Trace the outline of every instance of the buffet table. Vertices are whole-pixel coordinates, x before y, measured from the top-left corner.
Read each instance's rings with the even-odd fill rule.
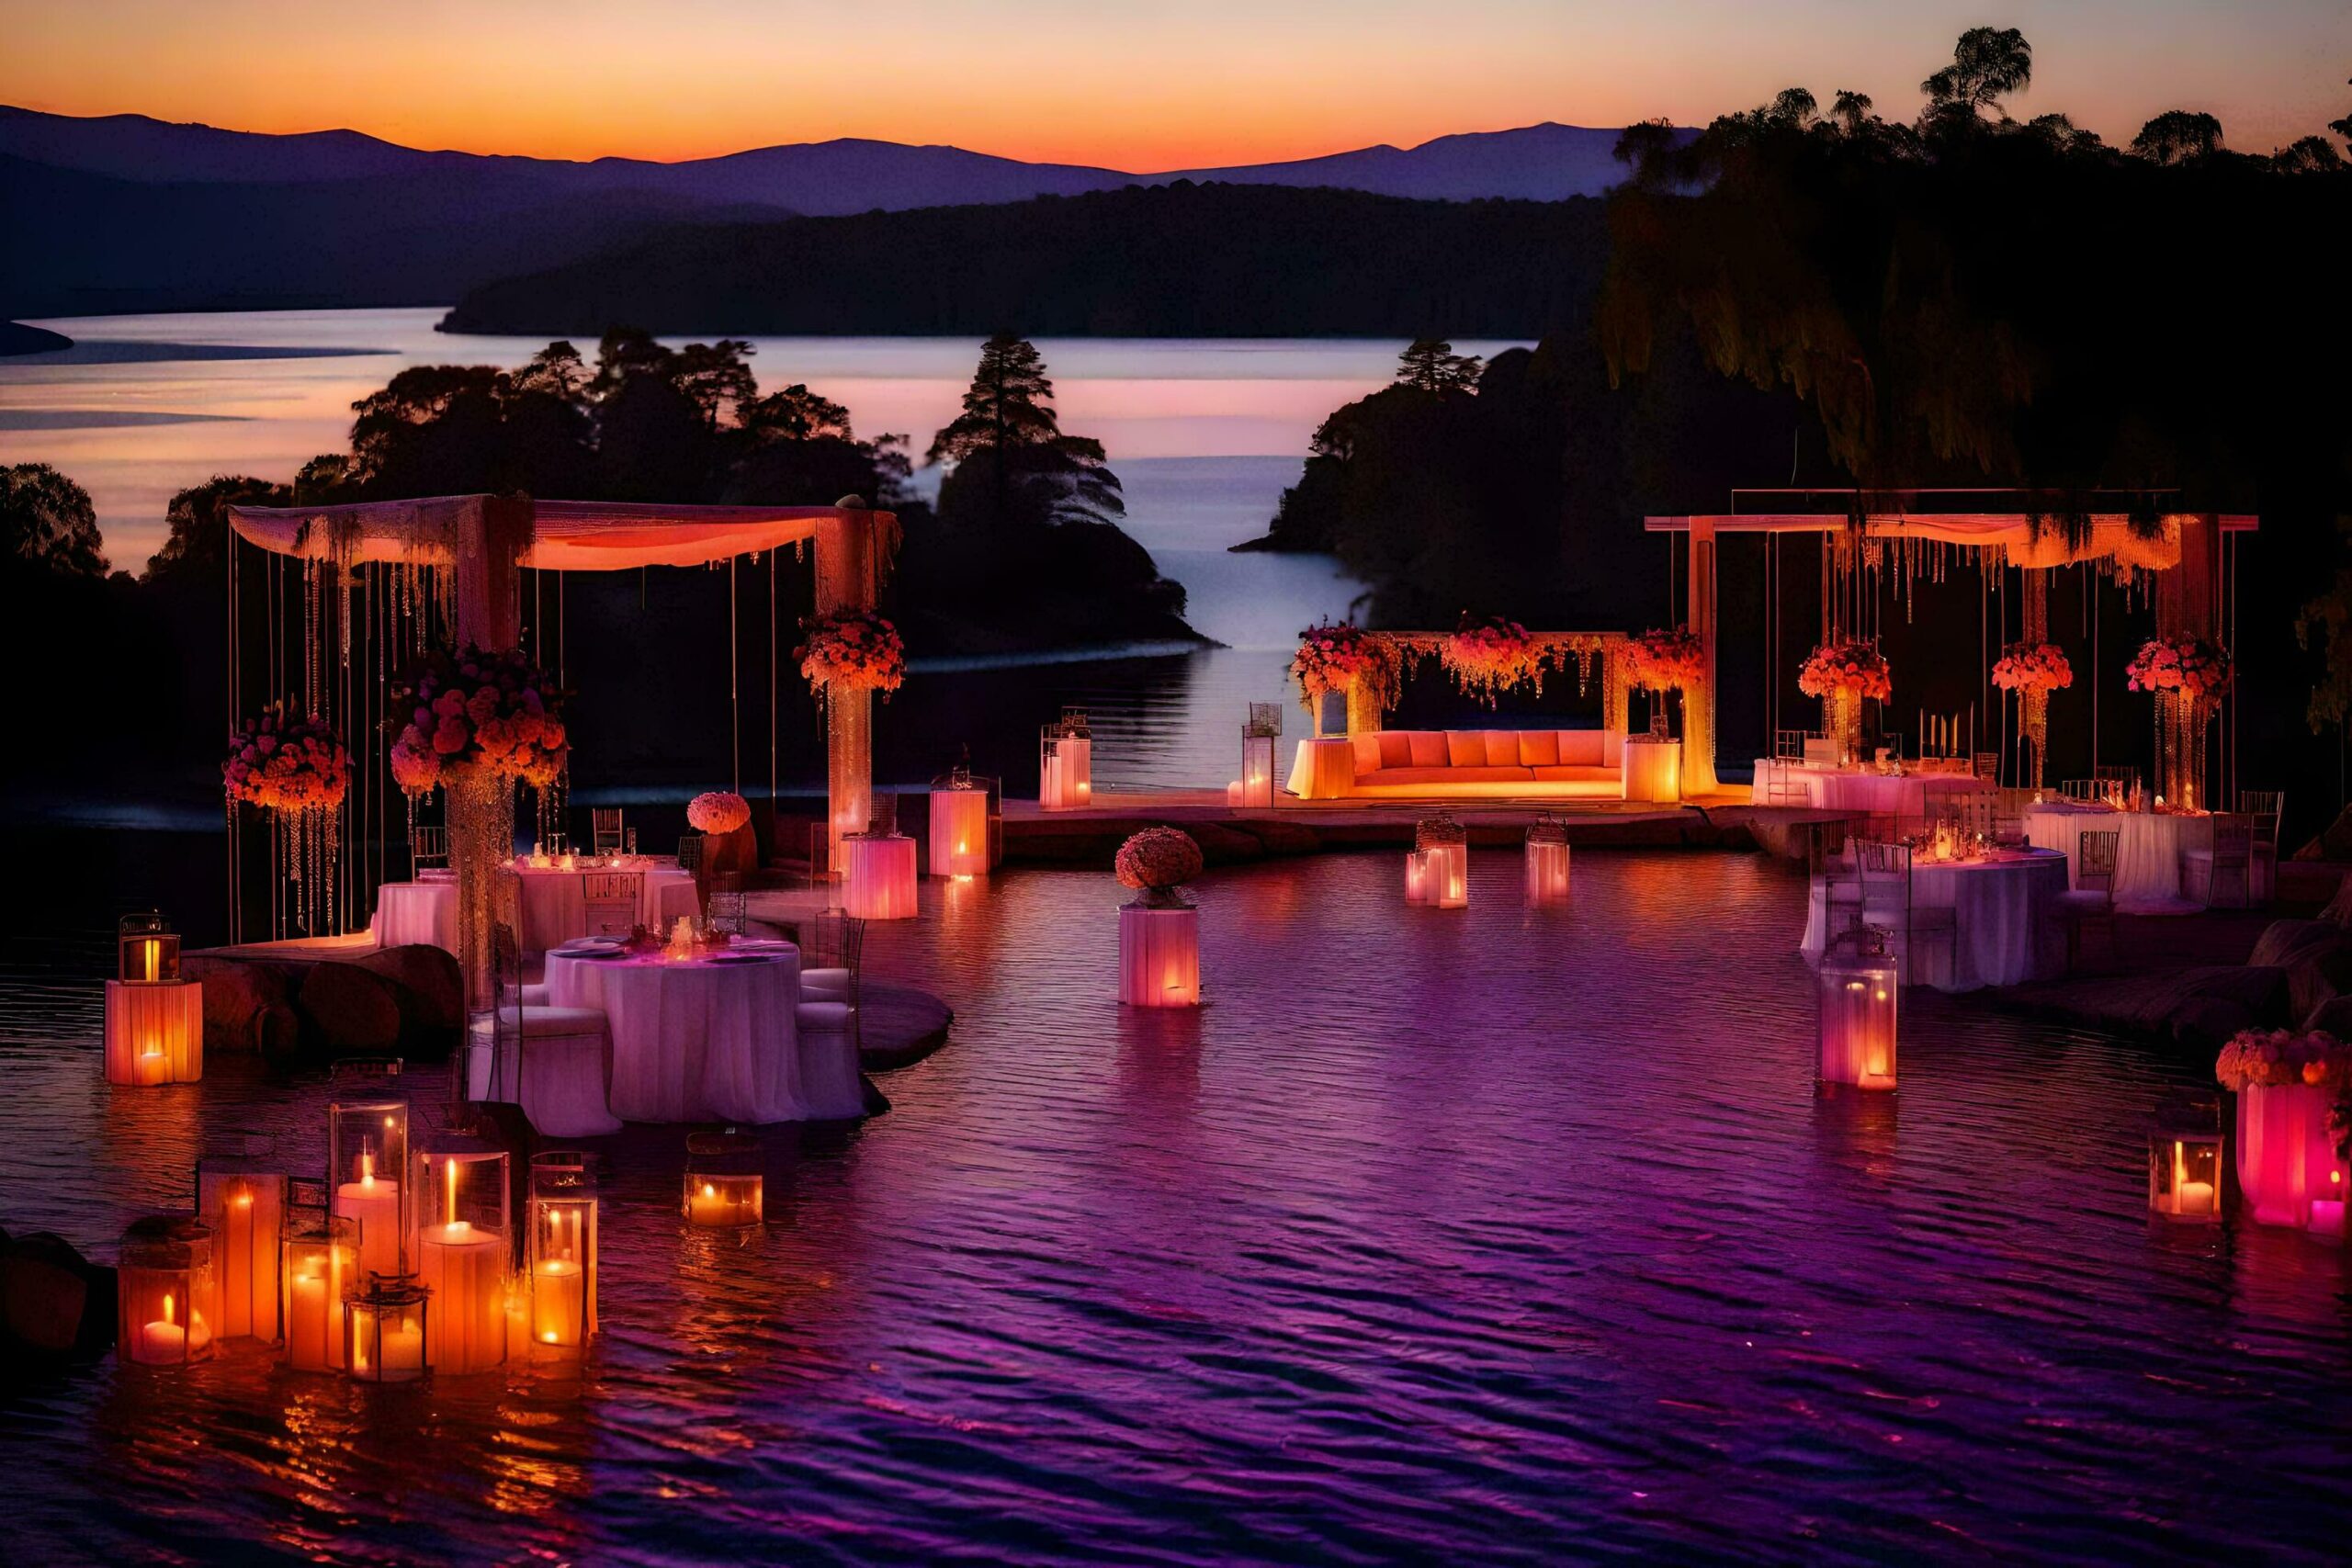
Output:
[[[1758,805],[1767,802],[1776,780],[1803,794],[1804,805],[1810,808],[1848,811],[1875,816],[1924,818],[1928,790],[1988,790],[1995,786],[1964,772],[1907,773],[1897,777],[1862,769],[1836,768],[1770,759],[1755,761],[1753,797]]]
[[[2184,896],[2181,868],[2183,852],[2194,849],[2211,850],[2214,837],[2211,815],[2117,810],[2104,806],[2061,801],[2031,807],[2025,818],[2028,841],[2064,854],[2072,882],[2083,831],[2112,830],[2118,833],[2116,868],[2111,893],[2118,911],[2136,915],[2177,915],[2196,912],[2203,906]]]
[[[1999,853],[1980,862],[1914,863],[1911,874],[1914,908],[1945,907],[1953,909],[1953,932],[1949,943],[1940,935],[1922,940],[1905,959],[1905,981],[1951,992],[2013,985],[2054,975],[2056,967],[2043,955],[2043,922],[2052,902],[2067,889],[2066,861],[2052,851]],[[1817,877],[1811,886],[1803,950],[1809,962],[1818,961],[1826,941],[1826,888]],[[1900,932],[1890,938],[1900,950]]]
[[[747,1123],[847,1117],[862,1113],[863,1105],[817,1104],[802,1066],[795,1010],[800,998],[798,950],[787,942],[751,943],[691,960],[580,945],[548,953],[545,972],[552,1004],[599,1009],[608,1019],[612,1046],[610,1110],[625,1121],[663,1122],[727,1122]],[[813,1075],[815,1082],[841,1082],[840,1075]],[[835,1036],[836,1049],[853,1049],[844,1037]]]

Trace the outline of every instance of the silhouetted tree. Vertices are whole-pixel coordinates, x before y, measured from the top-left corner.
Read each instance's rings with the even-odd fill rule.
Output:
[[[2217,118],[2202,112],[2173,110],[2160,114],[2145,123],[2130,145],[2133,153],[2160,164],[2174,164],[2211,155],[2222,150],[2222,128]]]
[[[201,484],[184,489],[173,496],[167,510],[168,536],[162,549],[148,558],[146,574],[152,581],[187,575],[216,578],[225,570],[228,527],[225,508],[232,505],[277,507],[293,503],[292,488],[247,476],[216,476]]]
[[[2007,121],[2009,116],[1999,100],[2030,85],[2032,65],[2032,49],[2018,29],[1979,27],[1964,30],[1956,43],[1953,61],[1922,81],[1920,91],[1928,98],[1922,122],[1974,125],[1989,109]]]
[[[76,577],[101,578],[108,569],[90,498],[79,484],[46,464],[19,464],[0,468],[0,559],[51,573]]]
[[[953,525],[1002,528],[1080,521],[1102,523],[1125,514],[1119,482],[1108,467],[1100,442],[1061,432],[1042,358],[1031,343],[1009,333],[988,340],[956,419],[937,433],[926,454],[927,462],[953,464],[941,490],[942,520]]]
[[[2334,172],[2344,167],[2345,160],[2333,144],[2321,136],[2313,135],[2300,139],[2273,153],[2272,164],[2283,174],[2315,174]]]
[[[1449,340],[1426,338],[1414,341],[1400,355],[1396,379],[1399,383],[1430,394],[1468,389],[1476,383],[1482,365],[1477,356],[1454,355]]]

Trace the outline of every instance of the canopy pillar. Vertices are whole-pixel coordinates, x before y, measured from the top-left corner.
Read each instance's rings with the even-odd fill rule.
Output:
[[[848,834],[866,831],[873,816],[872,767],[872,692],[862,688],[826,693],[828,737],[828,868],[840,868],[844,863],[842,840]],[[871,611],[876,607],[882,563],[875,519],[862,501],[849,496],[816,525],[815,598],[819,615],[847,611]]]
[[[455,634],[458,642],[491,651],[511,650],[520,644],[519,557],[531,546],[535,524],[535,505],[529,494],[518,493],[478,496],[457,513],[453,549],[457,579]]]
[[[1688,601],[1690,629],[1700,641],[1703,656],[1703,679],[1700,687],[1684,693],[1684,736],[1680,777],[1684,796],[1713,795],[1718,788],[1715,762],[1715,700],[1717,660],[1717,542],[1712,520],[1693,517],[1690,526]]]

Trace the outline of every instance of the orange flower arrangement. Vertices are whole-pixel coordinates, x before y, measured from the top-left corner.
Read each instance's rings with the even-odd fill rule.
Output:
[[[281,702],[270,705],[232,735],[222,770],[227,798],[281,814],[332,809],[340,805],[346,791],[350,768],[349,755],[333,729],[318,716],[292,716]]]

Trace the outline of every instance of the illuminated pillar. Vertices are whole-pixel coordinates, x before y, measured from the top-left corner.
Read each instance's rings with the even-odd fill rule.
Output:
[[[1715,768],[1715,705],[1717,627],[1716,542],[1713,523],[1695,517],[1690,523],[1689,602],[1691,629],[1699,638],[1703,651],[1702,684],[1685,693],[1682,790],[1685,797],[1713,794],[1718,787]]]

